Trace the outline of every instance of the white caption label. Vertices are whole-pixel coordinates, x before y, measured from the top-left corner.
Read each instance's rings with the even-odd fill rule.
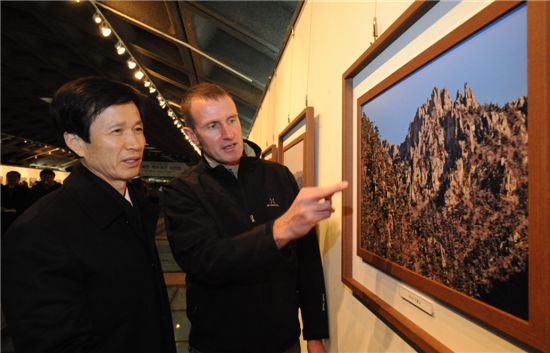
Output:
[[[400,296],[405,300],[417,307],[421,310],[430,315],[433,316],[433,304],[429,301],[420,295],[413,292],[405,287],[401,286],[400,289]]]

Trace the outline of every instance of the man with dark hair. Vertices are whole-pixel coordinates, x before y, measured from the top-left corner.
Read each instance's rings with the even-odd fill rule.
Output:
[[[40,181],[33,185],[29,192],[28,205],[31,205],[39,199],[51,192],[61,187],[61,184],[55,181],[55,172],[51,169],[47,168],[40,171]]]
[[[80,164],[74,168],[62,187],[39,200],[18,219],[3,239],[2,254],[2,308],[14,340],[15,349],[18,353],[53,352],[109,352],[176,353],[168,298],[153,237],[157,218],[143,195],[132,188],[128,181],[138,174],[145,143],[140,108],[143,99],[136,89],[119,82],[97,77],[88,77],[69,82],[57,91],[52,101],[51,112],[67,146],[80,158]]]
[[[190,340],[191,352],[210,353],[222,352],[245,353],[300,353],[298,309],[300,309],[303,323],[303,334],[309,353],[325,353],[322,339],[328,338],[328,323],[323,272],[314,225],[332,214],[331,195],[347,187],[346,182],[327,187],[311,187],[300,190],[289,170],[282,165],[243,155],[244,146],[239,118],[234,101],[222,87],[206,82],[190,88],[181,104],[186,124],[185,131],[192,141],[202,147],[202,160],[164,188],[163,200],[166,216],[168,237],[175,259],[187,274],[187,311],[191,324]]]
[[[20,184],[21,176],[19,172],[13,170],[6,173],[6,185],[1,185],[1,223],[2,235],[6,232],[9,227],[15,220],[26,208],[29,189],[25,186]]]

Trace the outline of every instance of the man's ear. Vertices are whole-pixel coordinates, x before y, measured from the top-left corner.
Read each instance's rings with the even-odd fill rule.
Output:
[[[185,133],[189,138],[195,145],[200,146],[200,143],[193,129],[189,127],[183,127]]]
[[[64,132],[64,139],[67,146],[70,149],[76,154],[80,157],[85,157],[85,153],[86,149],[85,146],[86,142],[80,137],[77,135],[72,133]]]

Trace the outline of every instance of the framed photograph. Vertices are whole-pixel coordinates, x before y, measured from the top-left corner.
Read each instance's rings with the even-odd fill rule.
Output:
[[[378,269],[526,345],[544,351],[550,351],[550,302],[549,298],[550,248],[550,180],[547,176],[550,162],[548,37],[550,5],[546,3],[498,2],[491,4],[353,101],[352,80],[388,46],[418,20],[434,4],[417,2],[343,75],[343,140],[344,180],[353,181],[354,189],[344,192],[342,279],[361,300],[416,348],[434,351],[445,349],[440,343],[370,291],[353,276],[353,258],[358,257]]]
[[[274,144],[272,144],[272,145],[265,149],[261,154],[261,159],[267,160],[269,161],[278,162],[277,153],[277,146]]]
[[[314,111],[313,107],[307,107],[279,134],[278,143],[278,151],[279,163],[286,165],[295,177],[300,188],[303,186],[313,186],[315,183],[314,173],[315,163],[315,138]]]

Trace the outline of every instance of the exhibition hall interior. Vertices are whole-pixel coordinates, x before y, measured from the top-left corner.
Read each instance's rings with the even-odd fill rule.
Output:
[[[95,75],[131,85],[145,98],[141,112],[145,145],[138,175],[128,179],[160,213],[153,236],[166,288],[177,353],[189,352],[191,324],[188,314],[198,323],[197,312],[188,309],[186,274],[174,258],[163,195],[170,183],[202,163],[212,166],[182,113],[181,99],[195,84],[208,83],[222,86],[234,101],[243,137],[257,148],[245,148],[246,156],[285,166],[301,194],[346,181],[348,187],[320,200],[331,203],[332,214],[314,225],[324,280],[323,309],[328,317],[328,337],[323,337],[324,352],[550,352],[550,162],[550,2],[540,1],[307,0],[303,1],[68,1],[1,1],[1,110],[2,258],[17,256],[4,251],[5,234],[20,215],[30,214],[40,197],[59,192],[66,178],[79,168],[81,158],[66,145],[63,135],[56,131],[50,111],[54,93],[66,82]],[[2,297],[1,353],[19,352],[11,334]],[[318,353],[301,334],[298,352]],[[267,214],[280,204],[272,195],[266,199]],[[219,313],[221,319],[238,324],[240,317],[228,318]],[[213,350],[199,344],[197,352]],[[279,184],[259,186],[270,191]],[[278,352],[271,347],[256,353]]]

